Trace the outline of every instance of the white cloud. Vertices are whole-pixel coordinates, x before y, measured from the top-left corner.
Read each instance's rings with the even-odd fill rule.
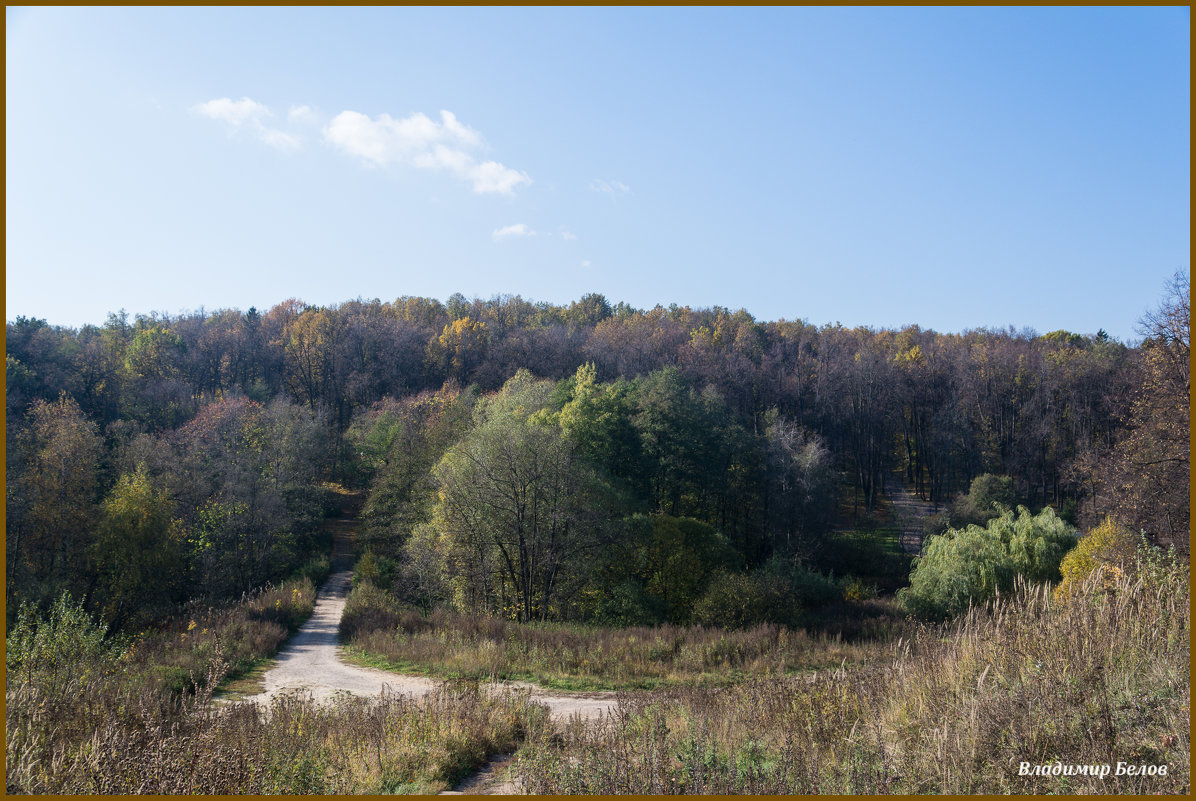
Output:
[[[263,117],[269,116],[270,112],[267,107],[248,98],[244,97],[236,102],[230,98],[219,98],[194,106],[193,110],[203,115],[213,119],[225,122],[236,128],[248,121],[259,120]]]
[[[288,122],[306,124],[315,124],[319,122],[319,116],[309,105],[300,105],[289,108],[287,116]]]
[[[576,240],[577,236],[568,230],[562,228],[561,233],[562,239],[569,241]]]
[[[496,229],[492,232],[492,238],[496,241],[512,237],[534,236],[536,232],[523,223],[519,223]]]
[[[469,169],[468,176],[473,182],[473,189],[475,193],[485,193],[494,192],[502,194],[511,194],[515,187],[524,183],[531,183],[531,178],[524,172],[515,170],[493,161],[488,161]]]
[[[580,265],[582,268],[586,268],[590,266],[592,262],[589,260],[583,260]]]
[[[408,165],[419,168],[444,170],[472,183],[473,191],[480,194],[486,193],[511,194],[517,186],[532,182],[528,175],[493,161],[479,162],[471,152],[481,149],[484,141],[478,132],[458,121],[452,112],[441,110],[439,123],[419,112],[398,120],[384,113],[371,120],[367,115],[352,111],[344,111],[333,118],[324,130],[324,141],[346,153],[378,166]]]
[[[235,101],[230,98],[219,98],[193,106],[192,110],[206,117],[225,123],[232,134],[243,128],[247,128],[261,141],[270,146],[280,150],[298,150],[302,145],[296,137],[277,129],[268,126],[262,121],[274,116],[269,108],[247,97]]]
[[[630,191],[630,187],[620,181],[614,180],[610,181],[601,179],[594,179],[589,185],[590,190],[612,194],[625,193]]]
[[[279,130],[268,128],[263,126],[257,133],[260,140],[267,144],[280,150],[297,150],[301,148],[301,143],[296,137]]]

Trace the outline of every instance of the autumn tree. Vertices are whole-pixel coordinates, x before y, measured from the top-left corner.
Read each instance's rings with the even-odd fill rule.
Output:
[[[1189,546],[1190,500],[1190,282],[1187,274],[1177,273],[1168,284],[1163,302],[1140,320],[1140,331],[1146,338],[1141,347],[1142,381],[1134,395],[1128,422],[1128,431],[1115,450],[1113,469],[1107,481],[1114,486],[1115,516],[1124,524],[1146,532],[1156,543],[1171,544],[1186,554]]]
[[[15,610],[17,596],[44,603],[68,588],[90,591],[86,555],[95,533],[98,464],[103,443],[96,426],[84,416],[77,403],[65,394],[52,403],[37,399],[30,406],[18,441],[21,469],[16,475],[10,474],[7,483],[7,592],[10,609]]]
[[[466,384],[479,364],[484,360],[490,339],[490,335],[485,322],[465,317],[458,317],[445,326],[439,337],[429,343],[427,354],[428,361],[445,376],[453,378],[462,384]]]

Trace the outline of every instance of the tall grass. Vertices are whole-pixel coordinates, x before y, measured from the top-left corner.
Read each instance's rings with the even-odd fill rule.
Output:
[[[349,652],[367,663],[398,670],[450,677],[529,679],[549,687],[568,689],[615,689],[648,688],[680,683],[722,685],[750,676],[781,676],[798,671],[860,661],[883,652],[883,646],[868,642],[849,643],[836,636],[817,636],[767,623],[743,630],[667,625],[613,629],[555,623],[523,624],[482,615],[466,615],[438,609],[427,615],[399,605],[388,594],[364,583],[350,594],[340,628]]]
[[[823,671],[811,676],[752,681],[721,690],[687,687],[624,697],[620,711],[593,727],[572,726],[558,743],[541,742],[523,750],[515,765],[523,789],[536,793],[1186,793],[1190,784],[1190,592],[1183,568],[1092,579],[1079,597],[1066,604],[1053,603],[1046,588],[1025,586],[949,626],[926,627],[891,647],[889,658],[870,665]],[[1110,765],[1110,776],[1032,775],[1035,765]],[[1115,775],[1118,763],[1167,766],[1167,776]],[[1020,775],[1022,762],[1030,763],[1031,775]]]
[[[345,696],[330,704],[318,704],[303,696],[278,697],[266,715],[254,704],[216,705],[204,694],[182,698],[168,708],[153,703],[118,706],[115,715],[91,723],[85,737],[50,745],[29,734],[75,722],[60,709],[49,719],[38,709],[37,698],[21,690],[8,703],[22,711],[8,718],[7,791],[11,793],[162,794],[328,794],[408,792],[429,793],[447,789],[498,752],[507,752],[528,736],[542,739],[548,711],[519,693],[492,696],[460,684],[447,683],[419,700],[390,694],[371,699]],[[105,688],[78,687],[93,698]]]
[[[305,576],[276,586],[268,585],[254,592],[245,594],[239,603],[223,607],[190,606],[178,617],[155,628],[145,630],[130,639],[123,659],[126,672],[146,674],[149,680],[174,692],[193,692],[211,676],[220,681],[237,677],[277,651],[289,636],[297,630],[313,611],[317,589],[311,578]],[[213,674],[216,664],[221,662],[222,668]]]
[[[273,653],[312,613],[316,592],[311,576],[327,575],[326,559],[313,564],[303,577],[245,594],[239,603],[217,608],[191,604],[178,617],[134,635],[106,639],[107,627],[92,620],[82,607],[64,596],[47,617],[38,619],[30,608],[23,609],[6,640],[6,763],[9,788],[34,792],[44,776],[52,776],[82,753],[95,751],[94,736],[115,726],[170,738],[175,722],[191,717],[222,680],[239,674]]]
[[[11,793],[166,794],[434,792],[451,786],[495,753],[511,751],[527,737],[543,739],[548,709],[530,702],[526,694],[480,694],[476,681],[449,682],[419,701],[391,694],[371,699],[340,697],[331,704],[317,704],[308,697],[290,696],[277,699],[267,713],[250,703],[226,704],[213,702],[212,691],[233,670],[269,654],[311,614],[316,591],[309,577],[247,595],[240,604],[224,609],[191,608],[181,619],[128,641],[105,640],[106,628],[92,620],[80,606],[64,598],[49,617],[37,621],[28,610],[8,639],[6,695],[6,790]]]

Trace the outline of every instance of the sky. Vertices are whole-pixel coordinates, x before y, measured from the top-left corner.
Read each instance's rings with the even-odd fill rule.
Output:
[[[272,306],[290,297],[325,306],[353,299],[513,295],[560,304],[594,291],[641,308],[672,304],[747,310],[758,319],[960,331],[983,327],[1106,333],[1132,341],[1139,316],[1159,303],[1169,276],[1190,270],[1190,12],[1189,8],[735,8],[290,8],[10,8],[6,10],[6,315],[43,318],[56,325],[102,324],[109,312],[165,313]]]

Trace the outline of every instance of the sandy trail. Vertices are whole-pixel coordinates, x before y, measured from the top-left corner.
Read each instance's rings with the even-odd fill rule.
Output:
[[[919,553],[922,547],[923,525],[927,517],[940,511],[938,505],[924,501],[909,490],[901,480],[891,475],[885,475],[884,490],[892,505],[897,524],[900,530],[899,539],[902,549],[908,553]]]
[[[340,691],[369,697],[385,691],[418,696],[428,693],[436,686],[436,680],[426,677],[409,675],[348,664],[341,659],[338,630],[351,582],[352,571],[342,570],[332,574],[318,594],[312,615],[275,658],[277,664],[263,675],[264,692],[243,699],[268,705],[278,694],[298,691],[310,693],[317,700],[327,699]],[[499,682],[489,685],[490,691],[499,692],[509,689],[527,690],[536,701],[548,706],[554,719],[565,720],[576,714],[585,719],[599,717],[616,706],[614,692],[600,692],[556,694],[526,682]]]
[[[331,575],[317,596],[312,615],[275,658],[277,664],[263,675],[264,692],[244,699],[267,704],[278,694],[296,691],[309,691],[314,699],[327,699],[338,691],[367,696],[377,695],[384,691],[421,695],[433,689],[435,681],[424,677],[402,675],[385,671],[346,664],[339,656],[338,629],[351,581],[352,571],[342,570]]]

